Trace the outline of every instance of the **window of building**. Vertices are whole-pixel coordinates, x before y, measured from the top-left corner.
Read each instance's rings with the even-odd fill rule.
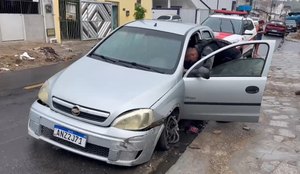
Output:
[[[33,2],[33,0],[1,0],[0,3],[0,13],[4,13],[23,14],[39,14],[39,2]]]

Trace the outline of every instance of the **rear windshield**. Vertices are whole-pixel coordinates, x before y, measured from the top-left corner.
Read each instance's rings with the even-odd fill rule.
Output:
[[[295,20],[286,20],[286,24],[296,24]]]
[[[273,24],[284,25],[284,22],[280,21],[272,21],[269,23]]]
[[[202,25],[210,27],[214,32],[223,32],[235,34],[240,34],[242,31],[242,20],[232,19],[222,18],[212,17],[208,17],[202,24]]]

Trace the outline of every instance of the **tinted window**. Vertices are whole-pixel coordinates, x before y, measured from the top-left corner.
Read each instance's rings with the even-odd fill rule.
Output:
[[[171,19],[170,18],[170,16],[161,16],[156,19],[165,20]]]
[[[152,30],[138,28],[132,27],[123,27],[117,31],[107,39],[99,46],[95,50],[93,54],[100,56],[103,56],[109,59],[116,61],[115,63],[122,61],[131,62],[132,65],[137,64],[143,65],[164,73],[173,73],[176,68],[180,58],[183,36],[175,34],[164,32]],[[132,68],[138,68],[137,66]],[[143,69],[147,70],[146,68]]]
[[[242,25],[242,21],[240,20],[232,19],[218,18],[214,17],[210,17],[208,18],[201,24],[209,27],[215,32],[224,32],[236,34],[240,34],[241,33]]]
[[[257,77],[261,76],[267,56],[268,50],[269,49],[268,45],[264,44],[259,44],[255,45],[253,44],[249,44],[244,46],[246,48],[250,50],[243,52],[243,54],[236,54],[236,50],[233,48],[229,48],[228,50],[224,50],[225,54],[219,53],[214,57],[214,61],[219,61],[219,64],[213,67],[211,71],[211,76],[214,77]],[[220,56],[217,55],[220,54]],[[217,60],[220,59],[222,60]]]
[[[247,29],[249,30],[253,30],[254,28],[254,27],[253,23],[249,20],[248,21],[248,25]]]
[[[181,19],[181,17],[179,16],[173,16],[173,19]]]

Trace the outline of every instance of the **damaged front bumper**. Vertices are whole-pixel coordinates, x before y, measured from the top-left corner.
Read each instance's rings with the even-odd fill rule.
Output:
[[[127,166],[134,166],[149,161],[152,155],[160,135],[163,129],[163,125],[158,126],[146,131],[129,131],[111,127],[102,127],[77,120],[53,111],[48,107],[42,105],[35,101],[32,106],[29,114],[28,131],[29,135],[37,139],[40,139],[56,146],[75,153],[112,164]],[[87,140],[86,147],[82,147],[77,145],[55,137],[53,135],[53,130],[55,125],[59,125],[74,131],[87,135]]]

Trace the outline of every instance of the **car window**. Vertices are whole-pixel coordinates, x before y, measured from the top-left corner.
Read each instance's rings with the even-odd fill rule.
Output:
[[[179,16],[172,16],[174,17],[172,18],[178,20],[182,18]]]
[[[212,17],[208,17],[202,24],[202,25],[210,27],[214,32],[225,32],[235,34],[240,34],[242,29],[242,20],[232,19],[222,18]]]
[[[286,20],[286,24],[296,24],[295,20]]]
[[[123,27],[115,32],[100,45],[94,50],[93,54],[107,58],[114,61],[117,63],[121,61],[131,62],[133,65],[138,64],[161,71],[165,73],[173,73],[177,67],[181,53],[181,50],[184,37],[180,35],[164,32],[152,30],[133,27]],[[124,66],[129,66],[125,64]]]
[[[202,39],[212,39],[212,37],[209,31],[202,31]]]
[[[211,71],[211,77],[257,77],[261,76],[267,56],[268,49],[269,49],[267,45],[265,44],[250,44],[243,46],[244,50],[248,50],[249,51],[244,51],[243,54],[237,54],[236,50],[235,48],[231,48],[223,51],[219,53],[214,56],[214,65]],[[215,62],[220,62],[216,65],[215,66]]]
[[[163,20],[168,20],[172,17],[168,16],[164,16],[166,15],[162,16],[161,16],[156,19]]]
[[[247,20],[248,25],[247,29],[249,30],[253,30],[254,28],[254,26],[252,22],[253,21]]]

